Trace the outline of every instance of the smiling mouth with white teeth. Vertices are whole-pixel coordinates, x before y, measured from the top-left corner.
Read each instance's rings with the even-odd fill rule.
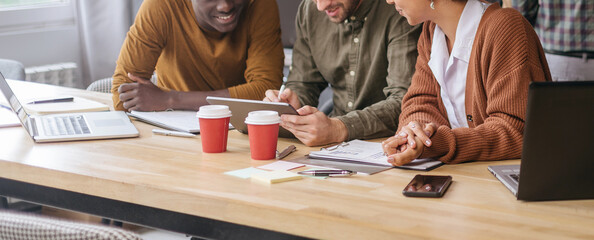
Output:
[[[215,16],[215,17],[219,22],[226,23],[232,21],[235,15],[235,13],[232,13],[227,15],[221,16]]]

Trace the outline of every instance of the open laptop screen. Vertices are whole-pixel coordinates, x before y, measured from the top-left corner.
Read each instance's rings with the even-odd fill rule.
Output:
[[[28,115],[24,109],[22,105],[18,100],[16,96],[10,87],[7,81],[1,73],[0,74],[0,88],[3,94],[7,100],[9,104],[15,113],[16,113],[24,128],[31,134],[31,132],[28,123],[27,124]]]
[[[594,198],[594,176],[592,172],[594,168],[594,142],[592,138],[594,131],[594,82],[535,82],[531,84],[527,107],[519,185],[518,190],[518,199],[527,200],[544,200],[583,199]]]

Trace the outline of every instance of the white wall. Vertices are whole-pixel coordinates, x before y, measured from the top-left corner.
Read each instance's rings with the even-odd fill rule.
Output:
[[[13,59],[21,62],[27,67],[50,64],[61,62],[75,62],[77,65],[81,63],[81,57],[80,53],[81,49],[76,10],[74,2],[63,5],[50,7],[7,11],[0,11],[0,58],[4,58]],[[80,71],[77,71],[76,79],[81,79]]]
[[[112,76],[121,45],[138,9],[143,0],[72,0],[67,3],[59,6],[7,11],[0,11],[0,58],[14,59],[23,63],[25,67],[29,67],[66,62],[74,62],[78,65],[75,75],[77,87],[86,88],[92,81]]]
[[[119,52],[129,29],[132,24],[138,8],[142,1],[138,0],[79,0],[78,8],[80,17],[81,33],[83,40],[82,53],[84,66],[82,68],[86,86],[92,82],[92,81],[112,76],[114,72]]]
[[[75,75],[78,87],[85,88],[93,81],[98,79],[112,76],[121,45],[138,9],[143,0],[72,0],[66,5],[42,8],[8,11],[0,11],[0,58],[14,59],[23,63],[25,67],[29,67],[66,62],[73,62],[77,64],[78,68]],[[283,44],[287,47],[291,47],[295,37],[294,28],[294,15],[301,0],[277,0],[281,15],[281,25],[283,33]]]

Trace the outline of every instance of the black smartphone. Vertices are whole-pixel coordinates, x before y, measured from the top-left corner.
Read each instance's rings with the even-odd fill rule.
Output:
[[[425,175],[417,174],[411,181],[403,190],[403,195],[410,197],[442,197],[449,186],[451,184],[452,178],[451,176]]]

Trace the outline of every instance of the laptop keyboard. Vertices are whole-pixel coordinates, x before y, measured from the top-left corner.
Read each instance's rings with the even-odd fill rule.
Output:
[[[517,183],[519,183],[519,174],[510,174],[509,176]]]
[[[502,169],[501,172],[505,175],[509,176],[514,182],[518,184],[519,183],[519,179],[520,169]]]
[[[43,124],[46,134],[50,136],[64,135],[68,135],[89,134],[90,132],[87,124],[82,115],[74,115],[72,116],[43,117]]]

